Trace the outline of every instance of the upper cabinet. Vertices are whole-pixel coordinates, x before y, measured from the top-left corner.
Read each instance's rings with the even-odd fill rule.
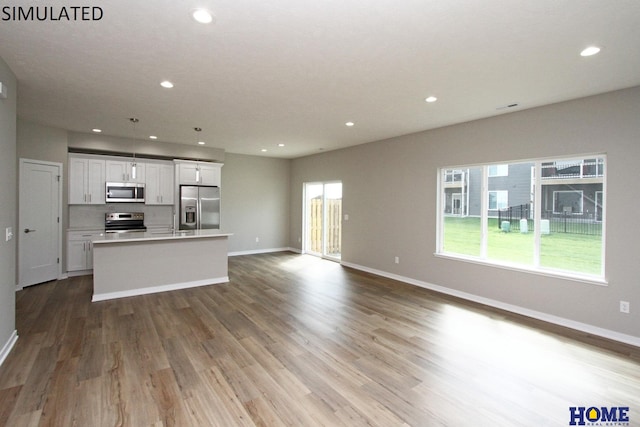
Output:
[[[221,163],[195,162],[191,161],[175,161],[176,165],[176,173],[178,185],[198,185],[221,186],[221,169],[224,164]]]
[[[69,154],[69,204],[105,204],[105,188],[107,182],[122,183],[136,183],[145,185],[145,205],[174,205],[178,185],[188,185],[221,186],[221,173],[222,163],[201,162],[182,160],[169,161],[150,159],[137,159],[121,157],[83,154]]]
[[[125,160],[106,160],[106,182],[120,182],[127,183],[125,182],[145,183],[145,168],[146,164],[135,159],[129,159]]]
[[[172,205],[174,201],[174,171],[173,164],[169,162],[157,163],[147,163],[145,167],[146,192],[145,203],[148,205]]]
[[[105,161],[94,157],[90,157],[74,155],[69,157],[69,204],[105,204]]]

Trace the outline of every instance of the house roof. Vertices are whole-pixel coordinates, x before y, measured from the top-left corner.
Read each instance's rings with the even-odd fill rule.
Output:
[[[636,0],[525,0],[446,1],[424,0],[257,1],[167,0],[91,2],[88,19],[66,19],[61,10],[72,5],[56,0],[47,2],[48,18],[44,21],[17,19],[16,8],[38,7],[38,2],[15,1],[0,12],[0,54],[17,76],[19,83],[18,114],[23,119],[83,133],[99,127],[107,135],[144,138],[155,134],[160,141],[194,144],[198,139],[229,152],[291,158],[601,93],[640,85],[640,3]],[[203,6],[215,14],[212,24],[198,24],[191,18],[191,10]],[[603,48],[597,56],[580,57],[580,51],[591,44]],[[172,90],[159,87],[162,80],[174,82]],[[427,96],[437,96],[437,102],[425,103]],[[133,128],[129,117],[140,118]]]

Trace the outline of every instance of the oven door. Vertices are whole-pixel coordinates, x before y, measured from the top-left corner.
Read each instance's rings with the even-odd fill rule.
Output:
[[[106,185],[106,197],[105,201],[108,203],[135,202],[144,203],[144,184],[134,183],[116,183],[108,182]]]

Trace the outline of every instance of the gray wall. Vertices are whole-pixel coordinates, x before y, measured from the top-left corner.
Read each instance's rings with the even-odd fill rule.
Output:
[[[224,230],[235,234],[229,238],[229,249],[231,253],[283,248],[289,247],[289,186],[290,160],[241,155],[226,153],[224,166],[222,170],[222,205],[221,220]]]
[[[443,286],[454,292],[461,292],[640,338],[640,252],[637,247],[640,237],[640,228],[633,227],[629,212],[640,212],[640,198],[635,190],[640,180],[640,120],[640,87],[629,89],[405,136],[293,160],[291,176],[291,218],[289,246],[299,248],[298,238],[302,229],[302,186],[305,181],[338,180],[343,181],[343,211],[350,216],[343,224],[342,261],[418,281]],[[442,166],[509,161],[550,156],[572,156],[588,153],[606,153],[608,157],[607,194],[606,286],[436,257],[436,215],[437,169]],[[619,300],[631,301],[631,314],[619,313]],[[394,264],[394,256],[400,256],[400,264]]]
[[[8,99],[0,99],[0,184],[0,233],[2,237],[0,241],[0,351],[7,344],[15,329],[15,301],[16,277],[17,204],[16,119],[17,81],[15,76],[4,61],[0,57],[0,81],[7,86]],[[15,237],[7,243],[4,237],[6,227],[12,227]]]

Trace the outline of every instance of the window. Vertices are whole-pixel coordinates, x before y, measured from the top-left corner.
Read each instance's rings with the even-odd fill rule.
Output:
[[[456,182],[460,182],[462,181],[464,176],[464,172],[460,170],[446,170],[445,173],[445,182],[452,183]]]
[[[497,165],[463,166],[440,168],[437,254],[499,265],[599,281],[604,280],[605,199],[605,156],[595,157],[591,156],[556,159],[542,159]],[[451,182],[452,171],[464,171],[464,179]],[[493,176],[503,177],[494,181]]]
[[[488,206],[488,210],[493,210],[504,209],[508,207],[508,191],[489,191],[488,194],[489,199]]]
[[[554,200],[553,209],[554,214],[582,214],[583,210],[583,191],[568,190],[570,191],[554,191],[553,200]]]
[[[488,176],[491,177],[508,176],[508,165],[506,164],[501,164],[497,165],[489,165],[488,168]]]

